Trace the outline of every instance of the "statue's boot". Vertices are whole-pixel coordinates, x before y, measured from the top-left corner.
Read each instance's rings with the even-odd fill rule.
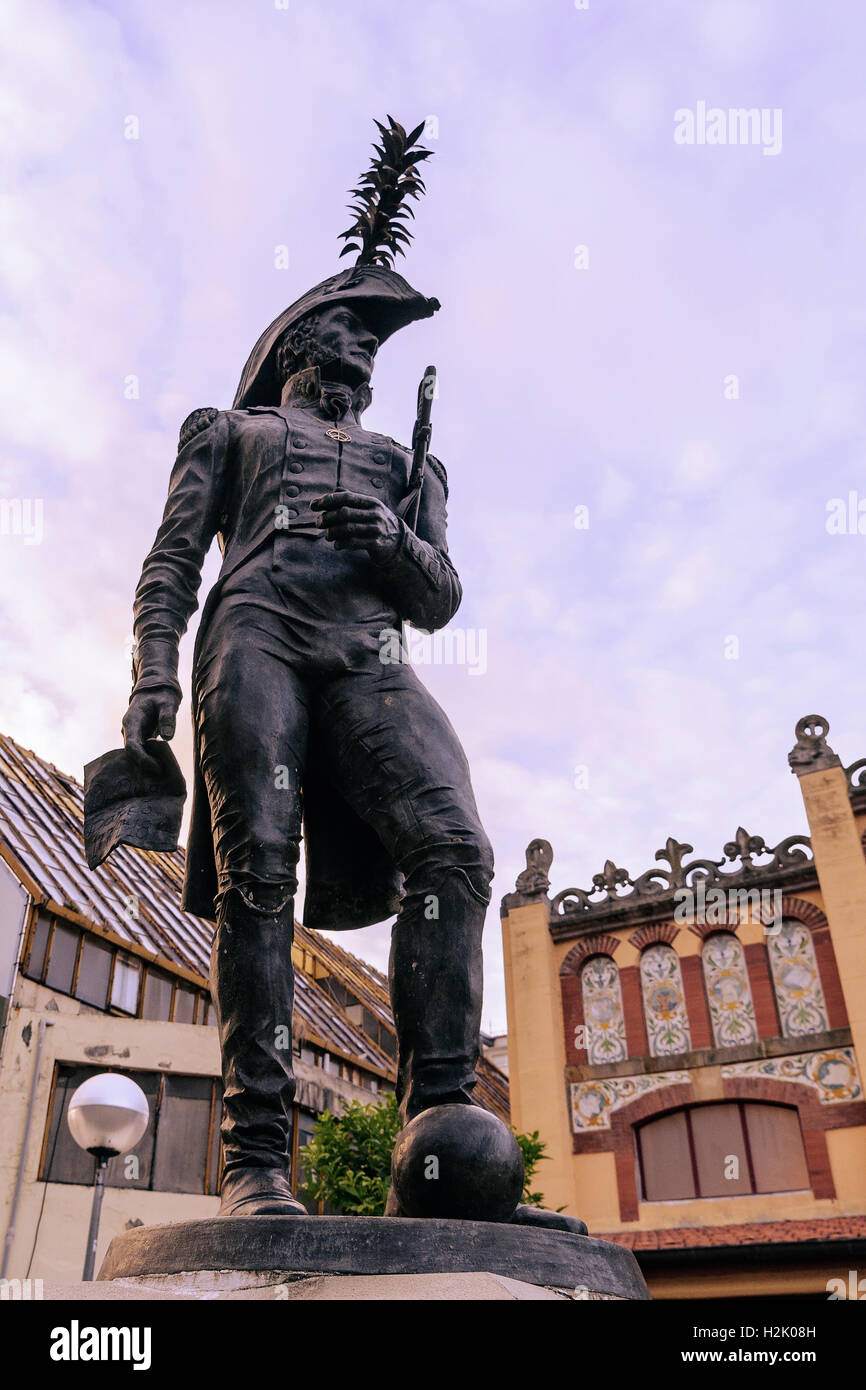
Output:
[[[219,1217],[259,1215],[309,1215],[305,1207],[295,1198],[285,1172],[280,1169],[238,1168],[223,1177]]]
[[[392,931],[389,977],[393,1013],[398,1042],[397,1096],[404,1125],[426,1109],[437,1104],[472,1103],[479,1049],[483,979],[481,941],[489,894],[489,873],[446,866],[405,899]],[[391,1186],[385,1208],[385,1216],[405,1216]]]
[[[586,1223],[580,1219],[552,1210],[524,1204],[519,1204],[510,1220],[510,1224],[563,1231],[579,1235],[588,1235]]]
[[[392,930],[389,980],[398,1051],[396,1092],[404,1125],[430,1106],[459,1103],[471,1104],[479,1052],[483,980],[481,939],[489,897],[489,872],[450,865],[424,875],[423,888],[408,892]]]
[[[393,930],[389,973],[393,1011],[398,1040],[398,1069],[397,1092],[405,1124],[429,1106],[458,1103],[477,1104],[473,1097],[479,1048],[482,993],[481,939],[489,892],[489,878],[480,870],[451,867],[440,871],[432,889],[407,897]],[[510,1220],[516,1224],[587,1234],[584,1221],[560,1213],[520,1203]],[[385,1216],[405,1216],[392,1187],[388,1192]],[[436,917],[430,915],[431,897],[435,899]]]
[[[290,1120],[295,1088],[292,1064],[293,969],[291,955],[294,925],[293,898],[283,885],[252,883],[230,888],[222,895],[211,957],[211,990],[217,1014],[221,1050],[224,1095],[222,1133],[225,1161],[220,1216],[251,1215],[307,1215],[306,1209],[294,1196],[288,1178]]]

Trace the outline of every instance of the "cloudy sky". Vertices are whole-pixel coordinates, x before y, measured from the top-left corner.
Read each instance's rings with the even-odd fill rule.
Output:
[[[434,151],[405,273],[444,309],[389,341],[379,357],[368,427],[408,439],[417,380],[429,360],[441,370],[434,448],[450,472],[450,547],[466,593],[454,626],[486,634],[486,670],[432,665],[421,673],[463,737],[498,868],[486,938],[485,1026],[506,1027],[497,902],[512,886],[531,837],[553,842],[553,890],[588,884],[608,856],[638,875],[670,834],[715,858],[740,824],[772,843],[806,826],[786,757],[798,716],[821,712],[844,763],[866,754],[862,620],[866,534],[827,531],[834,498],[866,509],[863,427],[866,339],[862,263],[866,231],[866,104],[861,77],[865,16],[857,0],[587,0],[441,0],[401,6],[390,0],[76,0],[7,0],[0,12],[6,68],[0,87],[3,165],[0,499],[7,498],[0,544],[0,729],[70,772],[117,742],[128,691],[132,592],[161,514],[179,423],[194,406],[229,406],[243,362],[262,328],[305,289],[335,270],[347,190],[366,163],[373,115],[427,122]],[[754,143],[721,143],[732,107],[765,112]],[[384,924],[343,941],[382,966],[389,936]],[[188,716],[174,746],[190,772]],[[181,649],[188,684],[191,639]]]

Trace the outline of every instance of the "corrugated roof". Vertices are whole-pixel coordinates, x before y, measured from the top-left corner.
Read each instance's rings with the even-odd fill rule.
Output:
[[[0,735],[0,839],[14,860],[48,900],[79,914],[93,925],[107,927],[116,935],[175,965],[207,977],[212,925],[183,911],[179,905],[185,855],[180,850],[168,855],[120,846],[96,871],[87,868],[83,835],[83,788],[75,779],[63,773],[31,751],[23,749],[8,736]]]
[[[362,1064],[371,1064],[373,1069],[394,1080],[393,1062],[383,1050],[357,1026],[329,996],[301,970],[296,970],[295,1012],[301,1024],[300,1030],[295,1026],[303,1036]]]
[[[0,842],[7,860],[40,897],[164,961],[198,975],[207,984],[213,924],[183,911],[180,906],[184,866],[184,850],[164,854],[121,846],[95,871],[87,868],[83,834],[83,789],[78,781],[0,733]],[[297,924],[295,939],[299,954],[310,953],[318,964],[314,971],[296,970],[295,1012],[303,1035],[394,1080],[394,1060],[350,1018],[328,991],[327,980],[333,977],[390,1032],[394,1032],[387,980],[378,970],[325,937]],[[480,1059],[478,1100],[505,1119],[508,1115],[507,1077],[487,1058]]]

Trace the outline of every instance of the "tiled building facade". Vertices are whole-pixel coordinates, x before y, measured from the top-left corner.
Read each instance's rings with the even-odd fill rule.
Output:
[[[512,1121],[520,1130],[539,1129],[552,1157],[544,1172],[547,1201],[587,1220],[590,1232],[634,1247],[655,1296],[826,1295],[827,1283],[866,1257],[866,1101],[862,1087],[866,1026],[866,759],[845,768],[826,742],[827,722],[813,716],[800,721],[789,763],[799,779],[811,834],[789,837],[774,847],[740,829],[718,860],[695,858],[691,846],[669,839],[654,868],[635,878],[609,860],[588,890],[566,889],[549,897],[550,845],[533,840],[515,890],[503,902]]]

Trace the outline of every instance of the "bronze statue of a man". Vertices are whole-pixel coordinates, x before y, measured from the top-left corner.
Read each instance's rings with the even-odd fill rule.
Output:
[[[123,725],[127,756],[142,770],[152,766],[147,741],[172,738],[181,691],[177,678],[178,643],[194,610],[202,563],[215,536],[223,553],[222,569],[205,605],[195,649],[192,691],[195,752],[193,819],[187,854],[184,908],[217,921],[210,972],[223,1057],[225,1163],[221,1215],[301,1214],[287,1174],[288,1126],[294,1090],[290,1049],[276,1042],[292,1017],[294,896],[302,826],[307,860],[305,922],[313,927],[354,928],[396,914],[388,972],[398,1041],[398,1096],[405,1122],[432,1105],[471,1102],[478,1053],[482,988],[481,938],[493,870],[492,850],[478,818],[467,761],[451,724],[408,663],[381,661],[382,636],[407,621],[430,632],[449,622],[459,606],[462,587],[446,550],[446,471],[430,456],[419,491],[409,450],[361,425],[377,348],[394,332],[438,309],[392,270],[393,253],[407,237],[400,223],[400,201],[419,190],[417,137],[393,123],[383,134],[382,157],[357,196],[359,263],[310,290],[266,329],[246,364],[232,410],[197,410],[184,424],[163,519],[136,590],[134,687]]]

